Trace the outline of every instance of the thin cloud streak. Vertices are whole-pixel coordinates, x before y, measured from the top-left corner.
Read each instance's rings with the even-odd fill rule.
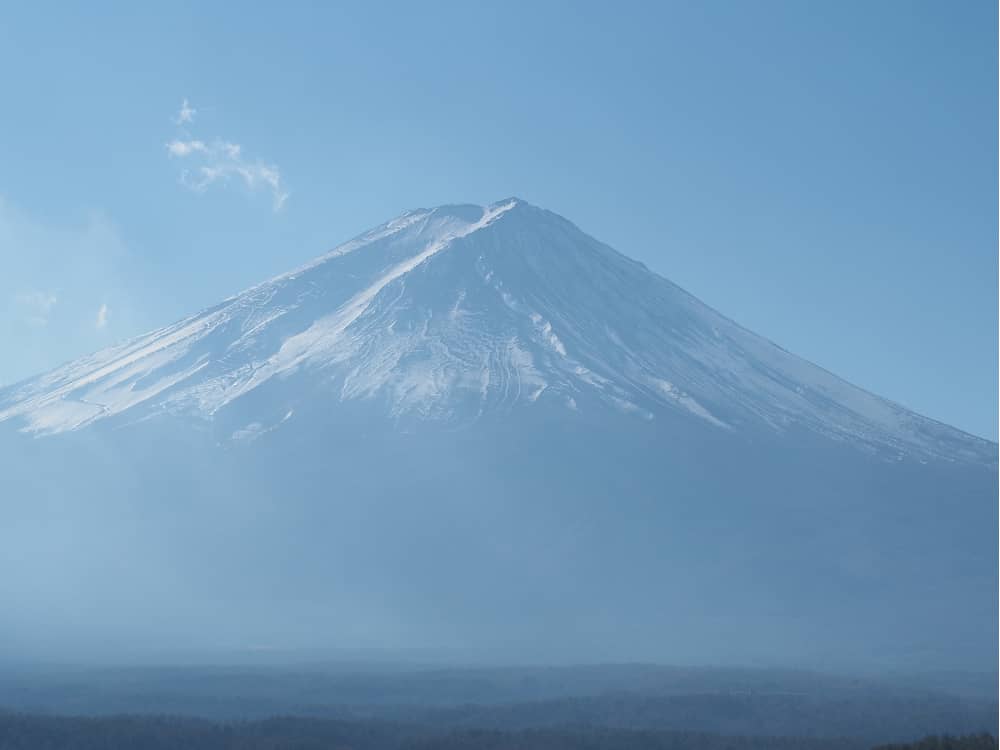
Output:
[[[207,153],[208,147],[201,141],[197,140],[185,141],[176,140],[166,143],[169,155],[177,157],[182,157],[190,155],[194,153]]]
[[[30,325],[39,327],[47,325],[50,312],[59,300],[54,293],[36,290],[14,294],[14,304],[21,310],[24,322]]]

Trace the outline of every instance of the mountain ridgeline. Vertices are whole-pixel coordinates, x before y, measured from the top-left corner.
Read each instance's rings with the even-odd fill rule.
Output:
[[[304,265],[179,322],[0,391],[1,494],[7,523],[0,527],[0,589],[10,606],[0,622],[0,643],[21,652],[72,649],[137,654],[163,649],[434,648],[500,659],[559,661],[632,660],[905,669],[978,669],[997,658],[997,447],[859,389],[737,325],[670,282],[581,232],[567,220],[514,198],[494,204],[410,211]]]

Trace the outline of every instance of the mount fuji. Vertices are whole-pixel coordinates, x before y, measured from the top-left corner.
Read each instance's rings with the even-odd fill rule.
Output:
[[[693,662],[961,668],[996,663],[997,595],[997,446],[862,390],[736,324],[670,282],[599,242],[559,216],[513,197],[487,206],[462,205],[409,211],[306,264],[176,323],[0,390],[0,493],[7,522],[0,531],[0,593],[11,606],[0,622],[0,642],[38,650],[69,642],[95,648],[451,648],[523,659],[651,659]]]

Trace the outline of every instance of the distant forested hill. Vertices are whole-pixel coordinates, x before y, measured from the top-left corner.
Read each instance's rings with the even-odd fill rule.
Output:
[[[645,750],[851,750],[864,748],[853,742],[798,738],[734,737],[700,733],[664,731],[639,731],[598,728],[539,729],[508,732],[493,730],[453,730],[373,721],[353,722],[292,718],[280,718],[253,722],[223,723],[173,717],[113,717],[93,718],[0,714],[0,750],[200,750],[433,750]]]
[[[574,730],[610,748],[622,731],[640,733],[630,736],[633,743],[670,741],[679,749],[684,738],[695,736],[807,737],[851,742],[850,747],[868,748],[890,742],[906,742],[930,735],[965,735],[994,731],[998,721],[997,701],[987,676],[970,683],[965,696],[919,686],[793,671],[670,667],[650,665],[599,665],[568,667],[448,668],[346,663],[308,667],[46,668],[0,666],[0,707],[33,726],[30,716],[194,716],[212,723],[171,720],[165,728],[145,718],[113,725],[116,732],[132,726],[141,731],[223,732],[240,737],[275,724],[232,723],[269,720],[276,716],[300,716],[298,727],[312,727],[310,719],[325,721],[323,731],[346,731],[350,748],[388,746],[363,744],[351,733],[360,728],[383,741],[391,737],[415,743],[424,735],[412,728],[424,728],[437,743],[457,741],[475,731],[482,742],[534,742],[547,732],[559,736],[567,727],[588,728]]]
[[[933,736],[911,743],[883,745],[874,750],[998,750],[998,740],[991,735],[984,733],[959,737],[947,736]]]

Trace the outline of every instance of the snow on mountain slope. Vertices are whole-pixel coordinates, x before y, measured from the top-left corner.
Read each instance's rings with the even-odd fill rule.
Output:
[[[733,323],[668,281],[581,232],[567,220],[514,198],[485,207],[454,206],[408,212],[294,271],[261,284],[185,320],[73,362],[0,393],[0,422],[13,419],[25,431],[43,435],[78,429],[112,416],[133,421],[167,413],[209,418],[275,379],[307,378],[332,400],[376,399],[390,416],[467,423],[486,413],[543,403],[569,410],[609,407],[642,419],[690,418],[730,432],[807,430],[888,457],[995,463],[995,445],[918,415],[853,386]],[[237,439],[294,422],[295,402],[271,410],[285,416],[276,422],[249,416]]]

